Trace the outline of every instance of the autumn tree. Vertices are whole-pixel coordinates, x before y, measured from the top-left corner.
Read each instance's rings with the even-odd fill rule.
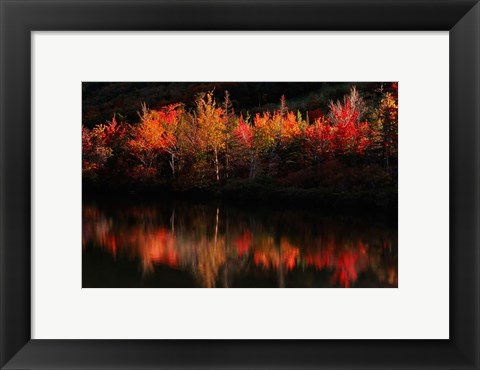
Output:
[[[289,170],[289,169],[304,165],[305,155],[303,148],[304,144],[305,132],[307,126],[305,121],[303,121],[302,116],[300,112],[295,113],[290,111],[287,111],[284,116],[282,123],[278,147],[283,161],[284,172]]]
[[[112,151],[107,164],[110,169],[109,173],[114,177],[117,178],[124,175],[128,167],[128,159],[129,153],[127,149],[127,145],[131,129],[130,125],[122,120],[123,119],[118,120],[116,114],[105,126],[105,142]]]
[[[327,158],[333,154],[333,147],[332,143],[333,139],[333,134],[331,125],[324,116],[323,116],[315,120],[315,122],[307,127],[305,131],[305,150],[308,154],[309,158],[311,164],[315,164],[322,160]]]
[[[132,156],[140,163],[140,167],[137,168],[138,174],[144,173],[147,176],[155,176],[158,171],[158,160],[161,155],[166,152],[167,146],[171,144],[169,134],[167,130],[168,124],[166,120],[170,119],[173,110],[168,109],[161,111],[151,110],[147,108],[146,104],[142,104],[142,112],[139,112],[140,119],[140,123],[132,129],[132,137],[128,143],[128,147]]]
[[[179,103],[152,109],[143,104],[139,113],[139,123],[128,124],[115,115],[108,123],[96,125],[92,129],[82,127],[82,159],[85,178],[96,179],[101,173],[102,179],[121,179],[120,175],[125,175],[127,180],[141,180],[164,183],[176,188],[202,187],[234,178],[254,180],[263,175],[276,179],[278,183],[304,186],[319,183],[319,173],[323,174],[326,166],[334,162],[339,163],[336,170],[350,166],[352,173],[364,163],[375,164],[382,172],[380,178],[394,175],[397,157],[398,115],[397,84],[392,84],[377,94],[378,99],[370,99],[368,105],[355,87],[341,100],[331,101],[325,111],[316,110],[308,112],[289,110],[286,99],[283,95],[275,110],[258,112],[251,118],[249,113],[235,115],[230,95],[227,91],[221,104],[217,104],[212,91],[197,95],[193,108]],[[296,177],[309,175],[312,179]]]
[[[174,104],[165,107],[159,112],[160,118],[160,122],[163,126],[164,133],[163,134],[163,140],[165,144],[164,149],[168,156],[168,161],[171,171],[173,180],[176,176],[176,162],[181,149],[177,139],[181,136],[180,132],[184,127],[182,118],[183,112],[183,107],[179,104]]]
[[[107,161],[112,155],[113,152],[107,141],[106,125],[100,124],[96,126],[91,130],[82,126],[82,172],[88,177],[95,178],[99,170],[104,168]]]
[[[252,167],[254,163],[256,156],[256,148],[254,147],[253,136],[253,128],[248,119],[246,121],[241,114],[236,126],[233,130],[232,153],[235,157],[235,164],[241,168],[246,162],[250,172],[249,177],[252,178]]]
[[[396,92],[387,92],[383,95],[378,108],[376,111],[376,115],[378,127],[379,136],[382,142],[383,156],[385,163],[385,167],[389,173],[391,170],[391,160],[397,158],[398,144],[398,100]]]
[[[218,107],[213,96],[213,92],[199,94],[196,100],[196,118],[200,134],[200,138],[203,142],[202,144],[210,151],[213,153],[213,159],[215,171],[216,182],[220,183],[220,163],[219,159],[220,153],[225,147],[226,122],[224,118],[224,113],[223,109]]]
[[[225,90],[224,100],[222,106],[223,114],[223,118],[225,121],[225,176],[228,180],[230,169],[230,165],[232,154],[232,147],[234,139],[233,133],[235,126],[236,121],[235,119],[235,115],[229,92]]]
[[[343,102],[339,100],[335,101],[337,102],[330,101],[329,104],[330,111],[328,115],[328,118],[333,125],[345,124],[350,122],[357,123],[361,122],[364,118],[367,112],[367,108],[365,102],[359,93],[355,86],[353,86],[350,91],[349,95],[344,96]]]
[[[333,126],[332,130],[333,134],[333,145],[335,150],[342,154],[361,153],[367,148],[370,143],[369,138],[369,124],[365,121],[361,123],[361,117],[365,114],[366,110],[363,100],[359,95],[355,87],[352,87],[350,95],[344,97],[343,103],[339,101],[335,103],[331,101],[329,105],[330,111],[328,117]]]
[[[252,153],[249,179],[253,180],[257,174],[259,162],[262,157],[267,159],[272,153],[275,147],[277,138],[280,136],[281,130],[281,124],[282,118],[277,110],[273,115],[269,112],[265,112],[262,114],[257,113],[254,118],[253,122]]]

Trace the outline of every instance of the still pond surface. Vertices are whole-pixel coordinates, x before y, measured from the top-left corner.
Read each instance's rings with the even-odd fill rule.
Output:
[[[367,212],[363,215],[327,215],[317,210],[282,210],[256,206],[229,206],[216,202],[201,203],[192,202],[136,201],[99,202],[85,201],[83,205],[82,287],[175,287],[288,287],[306,288],[391,287],[398,287],[398,263],[397,228],[380,217],[373,217]]]

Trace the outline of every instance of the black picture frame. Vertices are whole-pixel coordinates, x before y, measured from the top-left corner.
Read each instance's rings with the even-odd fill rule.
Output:
[[[480,6],[477,0],[334,0],[223,0],[144,0],[140,1],[130,0],[0,0],[1,51],[0,102],[1,195],[0,202],[1,272],[0,301],[1,348],[0,367],[4,369],[211,368],[418,368],[479,369],[480,298],[479,279],[479,175],[480,131],[479,119],[480,87]],[[38,30],[301,30],[449,30],[450,53],[450,340],[124,340],[31,340],[31,125],[31,32]]]

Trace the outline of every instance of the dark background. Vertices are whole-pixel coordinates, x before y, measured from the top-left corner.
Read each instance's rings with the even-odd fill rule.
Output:
[[[354,84],[365,100],[375,102],[390,84],[386,82],[83,82],[82,87],[82,122],[84,126],[90,128],[97,124],[111,120],[114,113],[128,122],[138,122],[137,112],[141,109],[141,104],[145,102],[152,110],[168,104],[180,102],[185,103],[187,107],[193,107],[195,96],[199,93],[213,90],[219,104],[223,101],[225,90],[229,91],[233,107],[236,113],[246,115],[247,111],[252,115],[258,112],[268,110],[272,111],[278,107],[281,96],[285,95],[289,109],[293,111],[299,110],[302,114],[311,113],[318,110],[325,112],[330,100],[343,99],[344,95],[348,94]]]

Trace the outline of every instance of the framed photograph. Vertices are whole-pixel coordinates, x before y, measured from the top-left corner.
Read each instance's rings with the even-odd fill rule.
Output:
[[[230,1],[18,1],[0,0],[1,21],[1,306],[1,369],[126,368],[426,368],[479,369],[479,190],[480,6],[477,1]]]
[[[128,287],[181,288],[329,288],[367,287],[372,288],[398,288],[397,204],[398,164],[398,82],[349,83],[336,82],[82,82],[82,288]],[[124,105],[104,114],[112,99],[125,95]],[[99,123],[103,114],[112,117],[104,123]],[[106,101],[105,109],[99,106],[98,100]]]

